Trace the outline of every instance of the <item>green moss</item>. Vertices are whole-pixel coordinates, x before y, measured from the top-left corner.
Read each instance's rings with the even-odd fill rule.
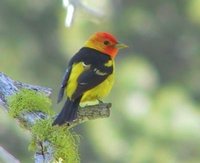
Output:
[[[24,89],[13,95],[8,98],[9,112],[9,113],[12,117],[16,117],[20,115],[20,113],[24,112],[33,111],[40,111],[48,114],[52,114],[53,110],[49,108],[51,108],[51,102],[49,98],[45,96],[45,94],[34,91],[32,90]]]
[[[70,133],[70,132],[67,128],[67,126],[52,126],[52,119],[44,119],[46,120],[41,120],[37,122],[36,123],[32,128],[32,134],[33,138],[31,143],[29,147],[29,149],[34,150],[36,150],[36,146],[37,142],[49,141],[51,144],[54,150],[54,155],[55,161],[61,161],[61,159],[63,163],[67,162],[68,163],[76,163],[80,162],[79,157],[78,151],[76,143],[77,139],[78,141],[78,136],[74,134]]]

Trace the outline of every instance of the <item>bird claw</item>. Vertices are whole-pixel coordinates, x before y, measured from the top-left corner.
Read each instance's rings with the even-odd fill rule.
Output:
[[[102,103],[104,102],[98,99],[98,101],[100,104],[104,104]]]

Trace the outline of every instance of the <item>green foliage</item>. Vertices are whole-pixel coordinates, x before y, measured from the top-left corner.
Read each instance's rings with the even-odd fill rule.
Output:
[[[36,144],[37,142],[41,142],[48,141],[50,142],[54,150],[54,155],[55,161],[60,161],[64,163],[66,162],[69,163],[76,163],[80,162],[79,159],[78,149],[77,148],[76,141],[78,137],[77,135],[70,133],[70,132],[67,128],[67,126],[52,126],[52,119],[44,119],[46,120],[41,120],[37,122],[36,123],[32,128],[32,134],[33,138],[31,143],[29,147],[30,150],[34,150],[35,152]]]
[[[52,114],[51,103],[50,99],[43,94],[38,92],[26,89],[23,89],[14,95],[10,96],[8,100],[9,108],[9,113],[12,117],[16,117],[20,115],[20,113],[25,112],[30,112],[34,110],[35,111],[40,111],[48,114]]]

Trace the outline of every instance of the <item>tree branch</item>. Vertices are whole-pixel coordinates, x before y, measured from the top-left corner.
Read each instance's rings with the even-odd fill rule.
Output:
[[[32,90],[44,93],[48,98],[52,94],[52,90],[53,89],[44,87],[28,84],[13,80],[4,74],[0,72],[0,107],[6,111],[8,112],[9,111],[8,102],[7,100],[9,96],[15,94],[22,89],[27,89]],[[102,103],[100,104],[91,106],[87,106],[83,108],[79,108],[77,119],[72,122],[69,124],[69,128],[71,128],[84,122],[90,120],[109,117],[111,104],[109,103]],[[40,142],[35,153],[35,163],[43,163],[50,162],[53,158],[53,150],[50,144],[50,142]],[[31,111],[33,112],[24,112],[16,119],[23,123],[24,127],[25,126],[29,131],[32,125],[33,126],[37,120],[45,119],[50,116],[40,111],[35,112]],[[43,149],[44,148],[46,149],[45,153]]]
[[[2,147],[0,145],[0,157],[4,163],[20,163],[19,160],[18,160],[8,152]]]
[[[82,9],[86,12],[93,16],[94,16],[99,19],[103,18],[106,15],[103,12],[97,9],[92,8],[92,7],[87,5],[81,0],[61,0],[63,1],[63,5],[66,10],[66,14],[65,25],[66,27],[70,27],[72,23],[74,18],[75,12],[78,9],[76,8],[80,8]]]

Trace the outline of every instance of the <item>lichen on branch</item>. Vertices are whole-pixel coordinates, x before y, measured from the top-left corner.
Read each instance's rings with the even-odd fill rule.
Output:
[[[32,136],[32,140],[29,146],[29,149],[33,151],[41,151],[39,152],[44,153],[48,152],[46,146],[41,142],[49,142],[49,144],[53,150],[53,157],[55,162],[61,160],[62,160],[62,162],[74,163],[78,163],[79,161],[79,157],[78,153],[76,139],[77,141],[78,136],[70,132],[67,125],[59,126],[52,126],[53,118],[52,119],[53,111],[51,107],[51,100],[47,97],[43,93],[34,91],[34,90],[23,89],[18,92],[14,94],[8,98],[9,114],[10,115],[15,118],[20,117],[22,113],[33,112],[42,112],[48,115],[49,118],[37,120],[29,129],[31,132]],[[40,147],[39,149],[37,148]]]
[[[53,111],[51,107],[52,104],[50,99],[47,97],[46,97],[44,93],[34,91],[34,90],[23,89],[21,90],[15,94],[12,95],[8,97],[9,115],[10,115],[15,118],[19,116],[24,112],[30,112],[39,111],[45,113],[49,115],[53,115],[54,112]]]
[[[0,105],[3,110],[9,112],[10,115],[19,121],[22,126],[29,130],[33,137],[30,148],[35,150],[35,163],[40,163],[59,162],[63,162],[75,163],[80,161],[77,148],[78,141],[78,136],[70,131],[69,129],[86,121],[95,119],[100,118],[104,118],[109,117],[110,113],[111,103],[101,103],[97,105],[91,106],[86,106],[83,108],[79,108],[77,118],[76,120],[67,125],[61,126],[52,126],[52,121],[56,116],[53,111],[51,107],[51,101],[49,98],[52,92],[52,89],[39,86],[33,85],[28,84],[13,80],[4,74],[0,72]]]
[[[46,148],[45,150],[45,145],[43,145],[42,142],[49,142],[51,147],[52,148],[54,152],[53,153],[54,162],[58,162],[62,160],[63,163],[67,162],[68,163],[79,163],[80,161],[78,152],[77,141],[79,140],[79,136],[69,130],[67,125],[59,126],[52,126],[52,119],[45,119],[43,120],[37,121],[33,127],[31,128],[32,138],[31,145],[30,143],[29,149],[34,151],[37,149],[37,150],[42,150],[43,153],[48,152]],[[38,144],[42,144],[42,148],[38,149]]]

